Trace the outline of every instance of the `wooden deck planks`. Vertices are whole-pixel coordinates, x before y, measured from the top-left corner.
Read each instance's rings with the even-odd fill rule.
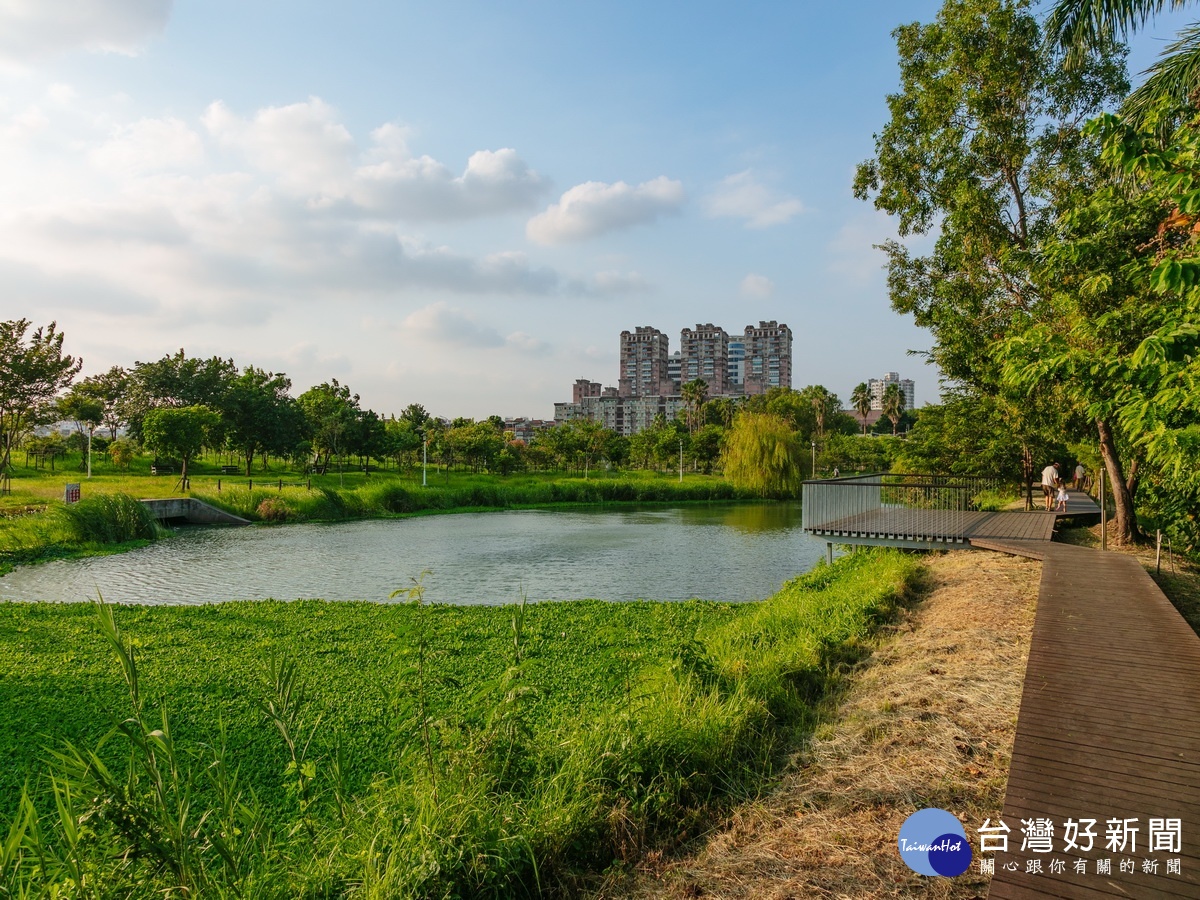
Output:
[[[1039,598],[1003,814],[1011,830],[1008,854],[998,854],[990,898],[1062,897],[1200,897],[1200,640],[1133,557],[1058,544],[1046,545]],[[1021,851],[1021,819],[1050,818],[1056,823],[1055,850],[1062,848],[1061,827],[1066,818],[1096,818],[1098,838],[1092,852],[1037,854]],[[1180,852],[1146,852],[1149,818],[1181,818]],[[1106,821],[1137,818],[1139,847],[1132,853],[1110,852],[1105,845]],[[1112,859],[1113,875],[1096,875],[1096,859]],[[1051,858],[1067,860],[1067,870],[1059,875],[1046,871]],[[1165,859],[1180,859],[1180,875],[1165,875]],[[1027,860],[1042,859],[1043,874],[1026,873]],[[1146,858],[1159,859],[1158,874],[1141,870]],[[1087,875],[1072,872],[1075,858],[1087,860]],[[1136,861],[1134,873],[1119,872],[1124,858]],[[1005,863],[1018,865],[1016,872],[1004,869]]]
[[[827,536],[877,538],[941,541],[957,539],[970,540],[982,538],[1049,541],[1052,536],[1056,517],[1053,513],[1001,512],[959,512],[906,509],[880,509],[840,519],[823,525],[812,533]]]

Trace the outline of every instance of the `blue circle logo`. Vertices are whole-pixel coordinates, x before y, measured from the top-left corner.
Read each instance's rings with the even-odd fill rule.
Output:
[[[927,808],[914,813],[906,819],[899,833],[898,848],[902,859],[909,868],[921,875],[952,877],[963,874],[971,864],[972,852],[965,830],[957,818],[947,811],[937,808]]]

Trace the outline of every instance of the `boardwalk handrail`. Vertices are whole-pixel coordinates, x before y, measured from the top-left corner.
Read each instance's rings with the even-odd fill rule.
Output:
[[[825,534],[843,534],[855,531],[853,523],[888,509],[888,530],[898,536],[917,540],[932,539],[959,541],[965,540],[969,513],[977,511],[976,499],[980,493],[1000,488],[1002,479],[983,476],[872,473],[831,479],[809,480],[803,483],[802,510],[804,531]],[[937,517],[894,515],[903,510],[937,511]],[[935,535],[929,533],[932,521],[937,522]]]

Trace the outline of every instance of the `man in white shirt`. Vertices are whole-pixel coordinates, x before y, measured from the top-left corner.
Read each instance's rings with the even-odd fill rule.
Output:
[[[1042,470],[1041,484],[1045,499],[1046,511],[1052,511],[1055,495],[1055,490],[1060,481],[1059,474],[1059,466],[1057,462],[1053,462]]]

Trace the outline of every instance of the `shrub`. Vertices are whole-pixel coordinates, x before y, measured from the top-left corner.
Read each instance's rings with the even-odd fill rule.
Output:
[[[291,508],[282,498],[270,497],[261,501],[256,508],[257,517],[261,520],[267,522],[285,522],[295,518],[295,513]]]

